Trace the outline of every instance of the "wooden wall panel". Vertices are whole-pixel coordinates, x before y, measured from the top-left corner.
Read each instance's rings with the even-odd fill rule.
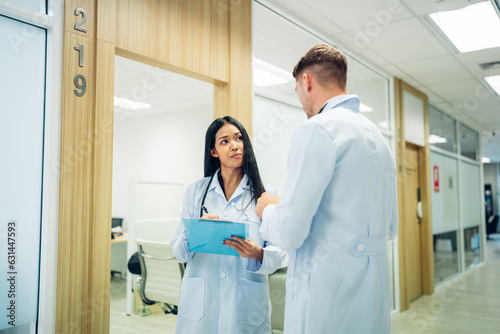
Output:
[[[232,2],[219,0],[204,1],[194,0],[107,0],[100,3],[98,22],[98,38],[113,44],[118,48],[193,72],[205,75],[224,82],[229,82],[229,26],[230,10],[220,10],[220,3]]]
[[[95,85],[96,89],[95,98],[96,103],[94,129],[94,166],[92,235],[90,251],[91,270],[90,279],[90,304],[92,308],[90,333],[99,333],[109,328],[110,279],[110,261],[111,251],[110,246],[111,224],[112,184],[113,132],[114,100],[114,62],[115,52],[114,45],[97,40],[96,55],[96,73],[100,73],[96,80]]]
[[[398,238],[399,250],[399,265],[400,287],[400,310],[403,311],[408,310],[410,307],[406,286],[407,277],[406,272],[407,272],[405,238],[401,236],[406,235],[405,225],[400,222],[404,219],[404,199],[403,195],[404,177],[403,171],[404,153],[406,146],[404,139],[404,117],[402,105],[402,97],[401,80],[397,78],[394,79],[395,110],[396,132],[396,149],[397,171],[398,178],[397,179],[398,202],[399,224]]]
[[[94,89],[92,83],[95,79],[94,70],[91,65],[95,63],[95,41],[72,33],[65,33],[64,40],[64,52],[62,96],[61,135],[59,214],[57,287],[56,306],[56,333],[71,333],[75,328],[82,329],[84,333],[89,326],[88,315],[89,303],[88,299],[89,291],[89,268],[91,264],[88,251],[92,236],[88,225],[92,220],[93,205],[92,200],[94,166],[93,161],[93,146],[91,138],[94,120]],[[74,93],[73,79],[78,72],[86,76],[87,82],[86,94],[78,98]],[[85,44],[84,68],[79,68],[79,53],[72,48],[79,44]]]
[[[230,30],[230,55],[231,59],[230,78],[230,82],[246,88],[252,88],[252,55],[251,8],[251,1],[241,1],[239,2],[235,2],[235,6],[231,7]]]
[[[219,84],[214,86],[214,118],[222,117],[228,115],[232,116],[242,123],[251,138],[252,128],[252,92],[251,88],[242,87],[236,84]]]

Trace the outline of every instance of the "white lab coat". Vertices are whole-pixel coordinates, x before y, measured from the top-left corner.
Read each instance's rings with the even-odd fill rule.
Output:
[[[286,291],[285,322],[285,333],[330,333],[349,334],[390,333],[389,272],[387,254],[387,241],[396,237],[398,226],[395,165],[388,145],[377,127],[359,112],[359,99],[354,95],[341,95],[328,100],[323,112],[311,118],[297,128],[292,137],[288,160],[288,174],[280,204],[266,207],[260,231],[263,238],[290,252]]]
[[[236,210],[232,203],[240,210],[244,191],[248,179],[245,175],[229,201],[225,198],[216,175],[213,179],[205,200],[205,207],[213,214],[218,214],[221,219],[249,223],[249,238],[264,249],[263,264],[256,260],[234,256],[190,252],[182,222],[177,226],[175,238],[171,241],[174,254],[180,263],[188,262],[182,283],[177,318],[176,333],[202,334],[253,333],[271,333],[270,317],[271,309],[268,276],[280,267],[286,253],[279,248],[263,240],[259,234],[260,219],[255,213],[255,200],[244,210],[248,217]],[[181,218],[199,218],[202,198],[210,178],[207,177],[190,185],[186,191]],[[254,195],[249,186],[244,201],[244,206],[248,204]],[[276,190],[266,185],[266,190],[276,194]]]

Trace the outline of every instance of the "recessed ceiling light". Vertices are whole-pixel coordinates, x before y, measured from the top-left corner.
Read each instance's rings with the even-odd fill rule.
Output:
[[[500,75],[496,75],[496,76],[485,77],[486,82],[490,85],[493,90],[500,96]]]
[[[429,15],[430,17],[442,31],[461,53],[497,47],[500,47],[500,19],[491,2],[486,1],[478,3],[459,9],[434,13]]]
[[[481,161],[484,163],[490,163],[491,161],[491,159],[486,157],[482,157]]]
[[[447,141],[447,139],[443,137],[437,135],[431,134],[429,137],[429,143],[431,144],[446,143]]]
[[[132,110],[139,110],[144,109],[151,108],[151,104],[133,100],[121,97],[115,96],[114,97],[114,105],[116,108],[120,108]]]
[[[253,58],[253,64],[254,84],[258,87],[265,87],[282,84],[295,80],[294,79],[290,71],[288,71],[257,58]]]

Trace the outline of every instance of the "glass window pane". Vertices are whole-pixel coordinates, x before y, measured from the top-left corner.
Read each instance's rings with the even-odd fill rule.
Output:
[[[456,124],[455,120],[443,113],[431,105],[429,107],[429,125],[430,129],[429,142],[431,146],[440,148],[450,152],[456,153],[457,151],[456,128]]]
[[[431,152],[431,171],[433,175],[431,182],[432,220],[434,255],[434,276],[436,284],[451,276],[459,272],[458,240],[459,222],[459,206],[458,183],[458,165],[457,160],[435,152]]]
[[[3,274],[11,272],[8,277],[15,277],[16,297],[8,297],[10,282],[5,279],[0,280],[0,291],[5,291],[5,297],[0,298],[0,307],[4,310],[8,309],[12,300],[15,300],[16,309],[15,326],[27,325],[27,331],[21,329],[15,333],[29,333],[29,324],[37,320],[40,236],[41,222],[43,144],[46,42],[46,31],[0,15],[0,72],[2,76],[0,87],[2,94],[0,113],[0,154],[2,161],[0,165],[0,202],[2,206],[0,213],[0,244],[4,252],[11,248],[16,257],[8,260],[6,252],[0,259],[0,268]],[[21,36],[28,26],[30,30],[29,43],[13,44],[12,40],[17,36]],[[0,320],[0,329],[10,328],[9,317],[3,316]],[[15,238],[15,242],[7,237]]]
[[[14,4],[14,5],[23,7],[30,10],[43,13],[45,14],[46,12],[46,0],[11,0],[7,2],[10,2]]]
[[[292,132],[300,124],[305,121],[306,117],[295,91],[295,80],[291,74],[294,67],[302,56],[313,46],[325,42],[306,30],[289,21],[257,2],[253,2],[253,25],[252,29],[253,37],[253,89],[256,95],[253,106],[253,142],[262,177],[281,192],[287,175],[286,170],[287,153]],[[390,117],[389,80],[347,55],[348,61],[347,93],[359,95],[362,104],[361,113],[381,128],[391,130],[395,122]],[[390,263],[391,277],[394,277],[394,268],[393,251],[388,254]],[[394,309],[394,294],[391,295],[392,308]],[[391,280],[391,292],[394,288],[393,280]],[[391,139],[386,136],[386,140],[390,143]],[[331,44],[329,40],[325,43]]]
[[[460,139],[461,155],[470,159],[477,160],[478,158],[477,154],[478,150],[478,133],[475,131],[461,124],[460,125],[460,134],[461,138]]]
[[[387,78],[382,77],[365,66],[348,56],[347,92],[350,94],[355,94],[359,96],[361,103],[361,113],[378,126],[385,129],[390,129],[389,108],[389,82]]]
[[[292,75],[293,69],[301,57],[313,46],[325,42],[254,1],[253,46],[253,69],[254,91],[258,94],[265,95],[292,105],[302,108],[295,92],[295,80]],[[389,80],[347,55],[348,62],[347,93],[358,95],[362,103],[361,112],[378,126],[385,129],[391,129],[391,121],[389,117]]]
[[[253,112],[252,139],[253,148],[259,165],[259,169],[263,180],[277,189],[279,194],[282,194],[283,187],[287,176],[287,163],[288,149],[290,146],[291,135],[295,128],[306,120],[306,115],[303,110],[261,97],[256,96],[254,100]]]
[[[461,184],[462,188],[461,195],[461,204],[463,216],[465,261],[466,268],[473,266],[480,262],[480,248],[482,247],[479,229],[482,217],[481,212],[482,189],[480,183],[480,166],[461,161]]]

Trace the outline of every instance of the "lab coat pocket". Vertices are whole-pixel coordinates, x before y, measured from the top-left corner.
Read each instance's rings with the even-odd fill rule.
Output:
[[[260,326],[269,315],[269,297],[268,286],[266,282],[260,282],[252,281],[242,278],[241,278],[239,282],[237,312],[237,319],[240,324],[243,324],[255,326]]]
[[[178,317],[187,320],[195,321],[199,321],[203,318],[204,314],[205,304],[205,277],[184,277],[182,282],[179,301]]]

